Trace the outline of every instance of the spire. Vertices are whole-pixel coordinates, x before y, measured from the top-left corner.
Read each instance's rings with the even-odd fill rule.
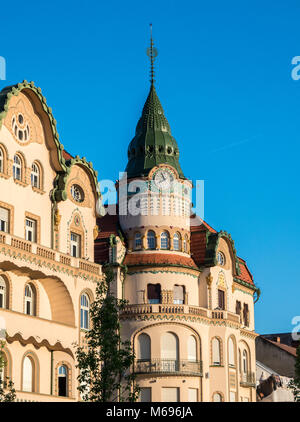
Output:
[[[172,137],[170,126],[164,114],[164,111],[156,92],[154,85],[154,60],[157,55],[157,49],[153,47],[152,30],[152,25],[150,24],[151,33],[150,42],[150,46],[147,50],[147,54],[150,58],[150,91],[143,108],[142,115],[138,122],[135,135],[130,144],[128,150],[128,163],[126,169],[128,179],[132,177],[146,176],[154,166],[161,164],[168,164],[174,167],[178,172],[180,177],[184,178],[179,162],[179,152],[176,140]]]

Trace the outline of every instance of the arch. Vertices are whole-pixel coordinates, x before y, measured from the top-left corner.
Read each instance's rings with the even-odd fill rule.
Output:
[[[151,359],[151,339],[149,335],[145,333],[142,333],[138,336],[137,341],[137,357],[139,360],[143,360],[150,361]]]
[[[38,359],[36,355],[33,351],[27,351],[23,356],[21,364],[21,390],[28,392],[39,392],[39,363]]]
[[[162,334],[161,345],[161,358],[167,360],[178,361],[179,359],[179,343],[178,336],[174,333],[169,331]]]
[[[37,298],[38,298],[36,286],[31,282],[27,282],[25,285],[24,296],[24,313],[28,315],[35,316],[37,316]]]
[[[187,347],[188,355],[188,361],[195,362],[197,361],[197,341],[195,337],[196,336],[190,335],[188,339]]]
[[[83,292],[80,296],[80,329],[87,330],[89,330],[90,324],[90,319],[89,315],[90,309],[90,299],[87,293],[85,292]]]
[[[246,357],[245,355],[246,361],[246,366],[247,372],[251,372],[252,368],[251,361],[251,353],[250,348],[248,344],[245,340],[241,340],[239,343],[240,359],[240,371],[241,373],[244,372],[244,362],[243,360],[244,356],[244,352],[246,352]]]
[[[134,249],[141,249],[142,247],[142,236],[140,232],[136,232],[134,238]]]
[[[212,401],[215,402],[222,402],[224,401],[224,397],[223,393],[222,393],[218,391],[217,391],[213,393],[212,397]]]
[[[188,237],[187,233],[184,237],[183,242],[183,252],[188,253]]]
[[[170,249],[170,236],[168,231],[163,231],[160,236],[160,248],[164,250],[166,250]]]
[[[79,246],[78,257],[81,258],[85,258],[88,253],[88,241],[87,235],[88,231],[84,223],[84,218],[78,207],[72,211],[70,220],[67,223],[67,248],[72,256],[72,252],[73,254],[71,243],[71,235],[73,234],[79,236],[78,242]]]
[[[232,334],[228,339],[228,366],[231,367],[236,367],[236,341],[234,336]]]
[[[7,174],[8,167],[7,162],[8,158],[8,154],[6,146],[2,144],[0,144],[0,173],[5,174]]]
[[[222,363],[222,341],[219,337],[215,336],[217,337],[213,337],[211,341],[211,364],[220,366]]]
[[[62,397],[71,397],[72,395],[72,365],[68,362],[64,360],[65,361],[60,361],[56,364],[55,369],[55,395]]]
[[[147,249],[152,250],[156,249],[156,236],[154,231],[153,230],[149,230],[147,233]]]
[[[31,186],[36,189],[42,190],[43,188],[43,169],[41,163],[37,160],[36,160],[32,163],[31,170]]]
[[[173,237],[173,250],[177,251],[181,251],[181,236],[179,232],[176,232]]]
[[[9,297],[10,299],[9,290],[9,284],[5,278],[0,274],[0,309],[9,309]]]

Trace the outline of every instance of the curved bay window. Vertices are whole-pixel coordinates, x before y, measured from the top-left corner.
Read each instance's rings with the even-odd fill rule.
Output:
[[[82,294],[80,300],[80,325],[81,329],[88,330],[89,328],[89,312],[90,304],[89,297],[86,295],[88,294]]]
[[[138,340],[137,356],[138,360],[146,361],[150,361],[151,357],[151,340],[148,334],[143,333],[139,335]]]
[[[156,304],[161,303],[161,285],[159,284],[148,284],[147,287],[147,293],[148,303],[152,304]]]
[[[173,249],[176,251],[180,251],[181,249],[181,237],[179,233],[175,233],[173,239]]]
[[[169,250],[169,233],[165,231],[166,232],[162,232],[160,238],[161,245],[161,249],[167,250],[168,248]]]
[[[58,395],[63,397],[67,397],[68,395],[67,381],[68,379],[68,370],[66,366],[65,365],[61,365],[58,370]]]
[[[147,236],[147,248],[151,250],[152,250],[156,248],[156,240],[154,231],[150,231],[152,230],[148,231]]]
[[[139,232],[135,234],[134,243],[134,249],[141,249],[142,245],[142,239],[141,232],[140,234]]]

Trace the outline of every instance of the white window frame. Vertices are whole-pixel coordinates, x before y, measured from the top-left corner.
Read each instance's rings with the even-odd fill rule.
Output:
[[[0,231],[2,231],[8,233],[9,231],[10,216],[10,212],[7,208],[3,207],[0,207]]]
[[[30,285],[31,284],[27,284],[25,288],[25,299],[24,303],[25,307],[24,312],[27,316],[28,315],[34,316],[35,314],[35,293],[33,289]],[[29,313],[28,310],[28,308],[29,309]],[[29,308],[28,307],[29,304]]]
[[[25,239],[34,243],[36,243],[37,239],[37,221],[33,219],[26,217],[25,222]]]
[[[85,330],[89,330],[89,319],[90,301],[88,295],[85,293],[83,293],[80,298],[80,328]]]
[[[40,186],[40,171],[39,166],[35,163],[32,164],[31,175],[31,183],[32,187],[38,188],[39,190]]]
[[[3,277],[0,276],[0,309],[6,309],[6,302],[7,290],[7,286],[5,281]]]
[[[22,179],[22,161],[20,157],[16,154],[14,157],[13,168],[13,179],[21,181]]]
[[[78,258],[81,257],[81,235],[71,232],[70,237],[70,252],[71,256]]]

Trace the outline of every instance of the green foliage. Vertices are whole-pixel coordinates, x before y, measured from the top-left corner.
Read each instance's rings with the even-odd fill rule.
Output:
[[[14,402],[16,398],[16,394],[13,383],[7,376],[7,380],[2,380],[0,377],[0,402]],[[3,373],[6,363],[3,357],[3,350],[5,343],[4,341],[0,341],[0,373]]]
[[[99,402],[118,401],[128,401],[132,402],[136,401],[138,397],[139,389],[135,384],[135,374],[130,371],[134,361],[134,354],[132,353],[130,341],[123,341],[120,334],[121,328],[119,318],[119,314],[127,303],[126,301],[117,299],[110,293],[110,284],[114,277],[112,267],[108,266],[106,272],[106,283],[98,283],[96,291],[96,299],[91,305],[90,311],[91,327],[85,336],[87,347],[78,346],[76,350],[77,365],[76,366],[79,370],[78,380],[79,382],[78,390],[80,391],[82,400],[87,401]]]
[[[300,402],[300,344],[297,349],[296,356],[295,371],[295,375],[294,379],[291,380],[288,386],[292,391],[294,395],[294,401],[296,402]]]

